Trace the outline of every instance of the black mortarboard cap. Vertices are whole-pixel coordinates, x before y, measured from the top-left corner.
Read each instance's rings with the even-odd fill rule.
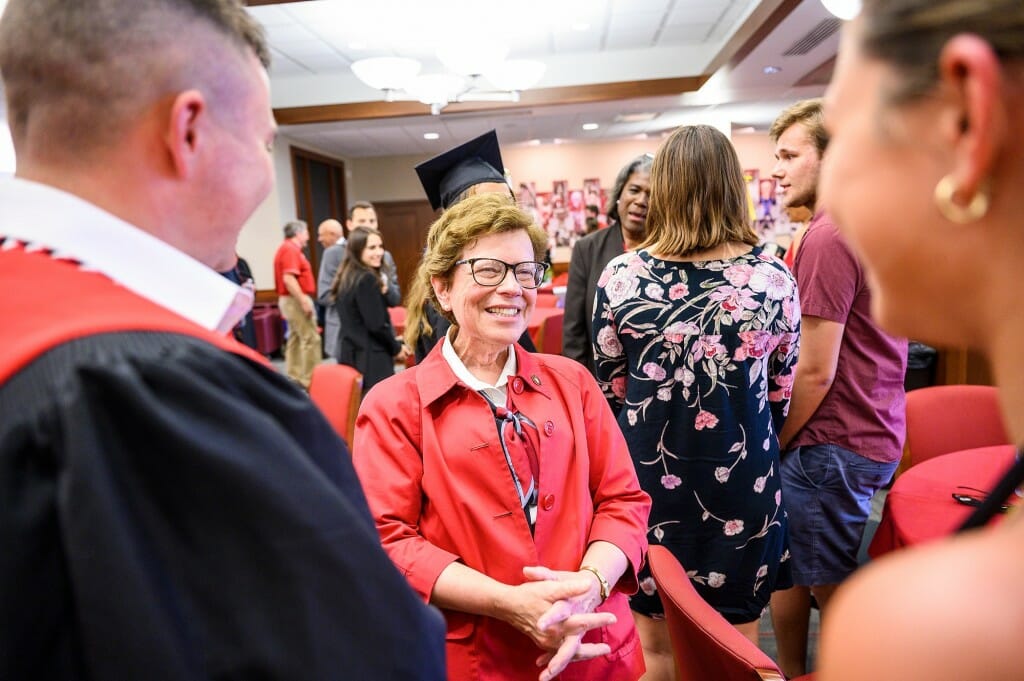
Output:
[[[474,185],[487,182],[505,183],[504,171],[496,131],[492,130],[484,134],[418,165],[415,169],[430,202],[434,209],[450,207],[465,190]]]

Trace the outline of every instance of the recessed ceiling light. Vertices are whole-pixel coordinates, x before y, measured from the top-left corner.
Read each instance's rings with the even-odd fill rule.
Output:
[[[587,131],[596,130],[601,126],[597,123],[591,123],[585,123],[582,125],[582,129]]]
[[[527,142],[528,145],[533,146],[537,146],[541,145],[541,140],[539,139],[532,139]]]
[[[591,24],[584,22],[577,22],[572,25],[573,31],[584,32],[589,30]]]
[[[773,65],[768,65],[763,68],[763,73],[767,75],[772,75],[781,72],[781,67]]]
[[[659,115],[657,112],[637,112],[633,113],[617,114],[613,120],[617,123],[631,123],[651,121]]]
[[[427,140],[435,140],[439,139],[439,134],[435,132],[427,132],[429,133],[424,133],[423,137]]]
[[[845,20],[853,20],[860,12],[861,8],[861,4],[860,0],[822,0],[822,3],[827,10],[840,19]]]

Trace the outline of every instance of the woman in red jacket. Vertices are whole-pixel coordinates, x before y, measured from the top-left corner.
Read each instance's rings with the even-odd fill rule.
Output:
[[[443,610],[446,618],[449,679],[585,679],[632,680],[644,673],[643,657],[625,596],[637,590],[636,573],[643,561],[650,498],[640,489],[626,445],[601,392],[586,368],[565,357],[526,353],[514,343],[525,330],[544,272],[545,233],[506,196],[487,194],[469,197],[447,211],[430,229],[426,253],[417,274],[430,284],[433,303],[454,325],[422,363],[381,383],[363,402],[357,424],[353,457],[386,549],[421,597]]]

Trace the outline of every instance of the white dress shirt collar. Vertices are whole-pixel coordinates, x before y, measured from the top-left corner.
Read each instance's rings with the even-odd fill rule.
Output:
[[[74,195],[43,184],[16,178],[0,178],[0,236],[27,243],[30,247],[52,249],[55,257],[76,259],[86,269],[100,272],[131,291],[208,329],[224,333],[231,330],[253,305],[253,292],[234,284],[205,265],[153,236]]]
[[[513,344],[508,346],[508,357],[496,383],[492,385],[475,377],[468,369],[456,353],[451,342],[455,327],[449,327],[446,337],[442,339],[442,354],[445,359],[458,379],[464,383],[471,389],[478,391],[484,391],[492,401],[500,405],[504,405],[507,393],[507,385],[508,377],[515,374],[517,370],[517,362]]]

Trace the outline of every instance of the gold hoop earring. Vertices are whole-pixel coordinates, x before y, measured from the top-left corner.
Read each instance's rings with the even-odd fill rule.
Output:
[[[986,183],[982,185],[966,207],[955,203],[954,196],[956,188],[952,175],[945,175],[937,184],[934,191],[934,201],[939,211],[946,219],[958,224],[968,224],[978,220],[985,216],[989,207],[989,200]]]

